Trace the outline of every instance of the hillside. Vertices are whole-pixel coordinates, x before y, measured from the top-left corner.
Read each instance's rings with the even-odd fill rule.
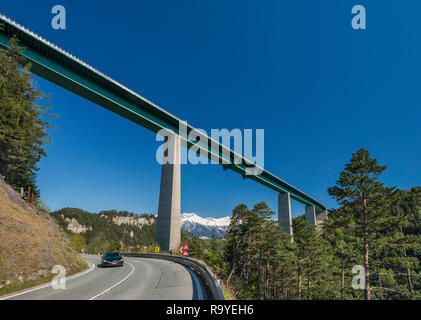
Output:
[[[108,210],[97,213],[92,213],[76,208],[63,208],[50,214],[65,231],[76,250],[83,248],[87,251],[94,252],[101,252],[119,250],[134,251],[141,250],[155,243],[155,236],[156,220],[154,216],[145,214],[138,215],[125,211]]]
[[[6,184],[0,176],[0,295],[28,285],[28,281],[35,284],[51,278],[51,268],[56,265],[63,265],[67,271],[67,275],[81,271],[87,267],[86,263],[75,251],[70,248],[69,243],[65,236],[46,213],[35,211],[27,205],[13,189]]]
[[[108,210],[97,213],[92,213],[76,208],[64,208],[51,213],[51,215],[61,227],[65,230],[75,249],[80,250],[84,248],[88,251],[95,252],[99,252],[124,249],[130,251],[142,250],[155,244],[156,220],[156,216],[151,214],[144,214],[140,215],[125,211]],[[214,230],[217,238],[223,238],[229,226],[230,218],[228,217],[218,219],[212,218],[203,218],[193,213],[185,213],[181,215],[181,227],[183,231],[189,233],[190,235],[205,238],[211,238]]]

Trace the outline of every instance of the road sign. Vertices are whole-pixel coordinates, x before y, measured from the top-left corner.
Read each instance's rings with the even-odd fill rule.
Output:
[[[188,244],[187,246],[187,242],[185,245],[180,247],[179,250],[180,253],[184,256],[189,256],[188,252],[187,252],[189,249]]]

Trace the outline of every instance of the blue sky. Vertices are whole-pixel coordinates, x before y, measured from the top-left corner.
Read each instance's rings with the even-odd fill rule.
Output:
[[[300,1],[124,1],[36,1],[17,0],[0,4],[0,12],[11,18],[85,61],[184,120],[209,132],[211,128],[265,129],[265,168],[330,207],[337,206],[327,193],[327,188],[333,185],[344,165],[358,148],[365,147],[382,163],[389,166],[382,178],[383,183],[405,189],[421,184],[421,99],[420,80],[421,62],[420,21],[421,3],[417,1],[350,1],[346,0]],[[70,205],[94,212],[104,209],[114,209],[157,213],[161,168],[154,158],[158,144],[153,133],[40,78],[39,88],[51,94],[52,112],[61,115],[52,121],[59,128],[51,133],[53,143],[47,147],[48,157],[41,160],[38,179],[43,199],[53,210]],[[277,211],[277,196],[275,192],[214,165],[182,166],[182,212],[195,212],[202,216],[222,217],[228,215],[238,203],[250,205],[265,200],[273,210]],[[361,3],[367,8],[367,31],[351,29],[351,7]],[[53,30],[51,26],[51,8],[58,3],[64,5],[67,11],[67,30]],[[303,206],[293,202],[293,215],[302,214]]]

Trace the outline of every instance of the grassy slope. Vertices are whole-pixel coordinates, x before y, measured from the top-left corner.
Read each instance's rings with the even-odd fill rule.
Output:
[[[36,285],[50,280],[52,275],[51,268],[55,265],[61,265],[65,267],[68,275],[75,273],[87,268],[87,264],[75,251],[71,249],[67,240],[47,214],[43,215],[26,208],[16,200],[14,195],[10,188],[0,180],[0,215],[0,295],[33,285]]]

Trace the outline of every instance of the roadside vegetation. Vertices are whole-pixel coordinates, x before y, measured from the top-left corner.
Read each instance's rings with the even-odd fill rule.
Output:
[[[36,183],[36,173],[39,169],[37,165],[42,156],[46,156],[45,145],[50,143],[48,131],[53,127],[46,121],[47,117],[56,116],[47,112],[51,106],[45,103],[49,97],[37,88],[36,82],[29,71],[30,65],[26,64],[19,55],[20,49],[17,44],[16,40],[12,39],[10,50],[0,50],[0,174],[4,176],[7,183],[18,190],[22,187],[26,190],[30,187],[35,197],[39,199],[40,193]]]
[[[76,208],[64,208],[51,213],[51,215],[59,226],[63,229],[75,250],[81,252],[82,248],[87,252],[93,252],[97,253],[110,251],[133,252],[154,252],[155,244],[155,239],[156,221],[155,216],[147,214],[137,214],[125,211],[108,210],[97,213],[92,213]],[[78,224],[86,231],[69,230],[68,225],[72,219],[76,220]]]
[[[206,262],[219,276],[237,299],[266,299],[273,300],[296,299],[374,299],[378,300],[395,299],[421,299],[421,187],[415,187],[410,190],[402,191],[396,188],[384,186],[378,179],[387,167],[378,164],[364,148],[357,151],[340,174],[336,185],[328,190],[329,194],[338,201],[339,207],[331,212],[328,221],[320,228],[308,225],[303,216],[293,219],[294,241],[280,229],[278,223],[271,219],[274,213],[263,201],[250,209],[243,203],[234,208],[230,227],[225,240],[221,243],[212,238],[211,245],[198,238],[189,238],[190,255]],[[351,272],[354,266],[366,267],[361,273],[367,281],[359,280],[358,284],[365,285],[365,289],[353,289],[352,280],[358,274]]]

